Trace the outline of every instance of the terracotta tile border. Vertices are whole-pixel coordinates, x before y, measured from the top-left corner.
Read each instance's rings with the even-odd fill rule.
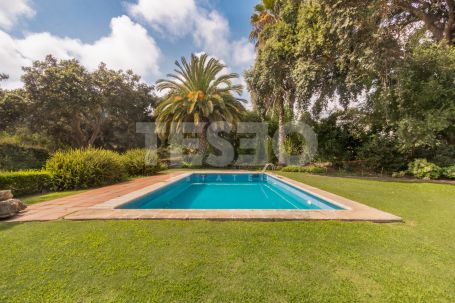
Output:
[[[400,217],[390,214],[320,189],[278,175],[267,173],[270,176],[308,192],[313,195],[324,199],[331,203],[341,206],[344,210],[213,210],[177,209],[117,209],[116,207],[143,196],[162,187],[186,177],[194,173],[210,173],[214,174],[233,173],[232,171],[215,171],[204,171],[184,172],[167,180],[161,181],[141,189],[82,210],[75,211],[63,217],[67,220],[140,220],[146,219],[155,220],[215,220],[270,221],[306,220],[368,221],[380,223],[399,222],[403,221]],[[235,174],[254,174],[254,172],[240,171],[236,171]]]

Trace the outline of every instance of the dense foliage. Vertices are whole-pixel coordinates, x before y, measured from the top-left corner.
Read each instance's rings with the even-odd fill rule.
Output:
[[[54,190],[66,190],[90,188],[115,183],[126,179],[126,172],[122,161],[122,157],[117,153],[112,151],[92,148],[86,149],[74,149],[66,151],[58,151],[46,162],[46,170],[51,174],[52,186]]]
[[[160,168],[160,164],[158,156],[155,150],[145,149],[132,149],[122,154],[122,161],[128,175],[129,176],[145,176],[152,175],[158,172]]]
[[[255,64],[245,75],[255,108],[262,113],[272,112],[280,117],[280,123],[286,120],[296,119],[305,112],[311,113],[311,117],[305,116],[305,122],[310,121],[318,134],[319,148],[319,161],[363,161],[366,169],[394,171],[405,168],[408,162],[416,158],[425,158],[445,167],[455,163],[455,87],[454,4],[452,0],[436,1],[341,1],[323,0],[313,1],[273,0],[260,3],[252,17],[252,38],[257,41],[257,55]]]
[[[422,179],[438,179],[441,175],[443,171],[440,167],[432,163],[431,163],[424,159],[416,159],[416,160],[410,163],[409,166],[409,172],[417,178]]]
[[[51,177],[49,173],[45,171],[35,170],[24,170],[26,171],[10,172],[0,172],[0,189],[7,189],[11,190],[15,196],[21,196],[34,194],[49,190],[51,182]]]
[[[79,147],[96,146],[121,150],[139,146],[143,137],[136,135],[136,122],[146,121],[150,119],[150,111],[156,100],[152,87],[141,82],[140,78],[131,71],[118,71],[110,70],[102,63],[95,72],[89,72],[76,59],[66,60],[60,60],[48,55],[45,60],[34,62],[32,66],[24,67],[24,74],[22,78],[24,85],[24,90],[6,91],[0,91],[0,114],[2,118],[0,125],[0,131],[7,131],[14,134],[18,127],[27,127],[31,132],[43,134],[50,139],[49,148],[54,149],[66,147]]]
[[[46,161],[50,154],[44,149],[40,148],[28,147],[24,147],[19,145],[13,144],[0,144],[0,171],[13,171],[27,169],[41,169],[44,165]]]

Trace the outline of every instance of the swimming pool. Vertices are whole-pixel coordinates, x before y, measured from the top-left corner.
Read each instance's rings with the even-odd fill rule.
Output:
[[[198,173],[194,173],[122,205],[118,206],[117,209],[212,209],[240,209],[301,210],[345,210],[342,207],[267,174]]]

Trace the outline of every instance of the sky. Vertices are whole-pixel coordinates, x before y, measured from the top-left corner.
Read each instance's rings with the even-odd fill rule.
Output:
[[[255,53],[253,44],[248,41],[250,29],[249,19],[257,0],[63,0],[0,0],[0,72],[9,75],[9,80],[0,83],[2,88],[17,88],[22,86],[20,79],[22,72],[20,67],[29,65],[35,60],[43,60],[49,53],[61,59],[76,58],[90,70],[95,70],[102,61],[113,69],[131,69],[142,77],[145,82],[152,84],[173,70],[175,60],[183,56],[189,57],[191,53],[206,53],[221,60],[228,66],[227,70],[241,74],[254,62]],[[245,92],[244,97],[249,98]],[[243,83],[243,78],[238,81]]]

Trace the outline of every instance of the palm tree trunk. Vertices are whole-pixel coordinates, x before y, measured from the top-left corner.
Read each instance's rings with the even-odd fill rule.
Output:
[[[207,130],[209,126],[209,125],[206,121],[205,124],[200,135],[199,140],[199,152],[202,156],[204,160],[205,159],[208,149]]]

